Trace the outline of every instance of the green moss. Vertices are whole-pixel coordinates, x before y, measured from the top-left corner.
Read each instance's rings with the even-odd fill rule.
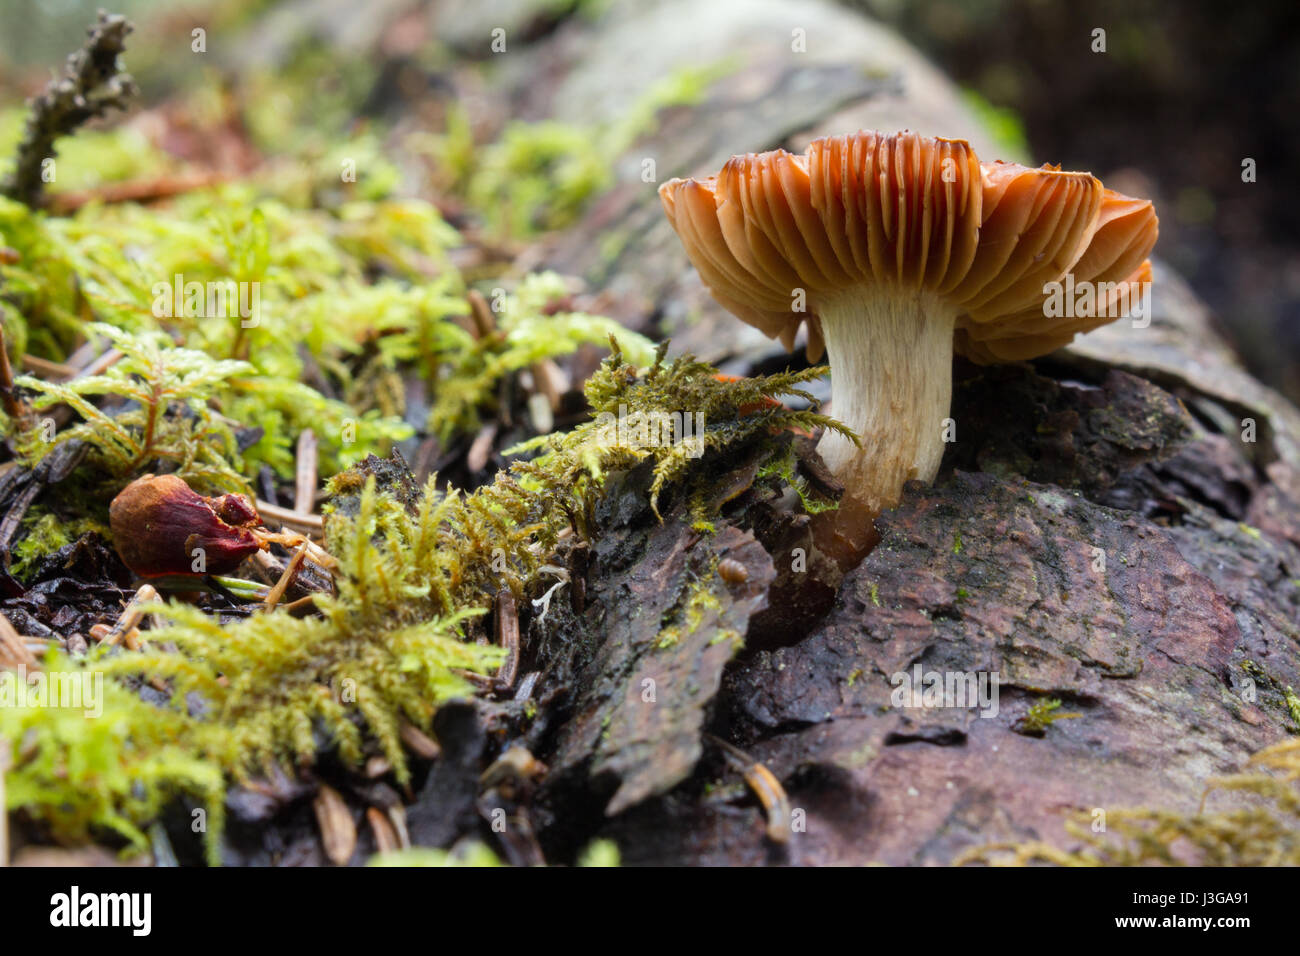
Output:
[[[57,514],[36,507],[29,510],[20,526],[10,553],[11,557],[10,573],[19,580],[24,580],[29,572],[43,558],[70,544],[82,535],[92,531],[107,535],[107,528],[100,522],[91,517],[69,520]]]
[[[114,681],[106,680],[92,662],[74,661],[52,650],[45,660],[45,673],[93,687],[98,682],[101,714],[88,718],[86,708],[57,706],[0,706],[0,741],[9,745],[12,769],[6,775],[6,807],[42,824],[61,840],[82,842],[111,833],[124,840],[128,852],[143,852],[149,845],[144,830],[168,802],[183,794],[195,794],[206,800],[210,861],[216,858],[215,834],[221,829],[224,786],[219,768],[210,760],[191,751],[183,740],[187,722],[179,712],[151,706]]]
[[[498,333],[476,339],[455,323],[443,323],[431,329],[420,350],[427,364],[426,373],[437,385],[437,401],[430,416],[429,430],[446,439],[459,432],[476,432],[483,415],[493,416],[498,384],[504,378],[544,360],[570,354],[584,344],[606,346],[612,337],[634,364],[645,365],[654,359],[654,344],[611,319],[555,307],[568,299],[569,291],[564,279],[554,272],[526,276],[514,293],[492,296]]]
[[[1027,736],[1041,737],[1056,720],[1071,719],[1082,717],[1080,713],[1056,713],[1062,705],[1061,699],[1042,698],[1031,705],[1026,714],[1016,722],[1014,730]]]
[[[543,451],[536,464],[565,486],[589,491],[599,486],[609,471],[630,468],[647,458],[654,461],[650,501],[658,514],[658,498],[667,486],[684,478],[692,464],[712,451],[790,429],[832,428],[856,441],[856,436],[832,418],[810,411],[796,411],[768,400],[791,394],[813,403],[813,396],[798,386],[827,372],[821,367],[733,381],[720,381],[714,368],[689,356],[665,361],[667,344],[662,345],[651,366],[643,372],[626,360],[617,342],[611,342],[613,352],[584,388],[594,418],[565,434],[540,437],[515,447],[511,452]],[[772,457],[785,453],[773,447]]]
[[[210,403],[216,390],[237,376],[252,371],[246,362],[213,360],[200,351],[173,347],[167,336],[161,332],[132,334],[103,323],[88,328],[122,353],[122,358],[101,375],[80,378],[68,383],[47,382],[30,376],[18,378],[17,384],[37,394],[31,406],[38,413],[53,406],[68,405],[82,417],[81,423],[57,433],[51,441],[43,441],[39,430],[21,436],[25,456],[31,464],[59,445],[75,441],[90,446],[94,465],[118,479],[129,478],[160,459],[183,477],[204,486],[238,488],[243,484],[238,468],[242,464],[232,422],[217,413]],[[133,403],[117,414],[108,414],[91,400],[108,396]],[[172,409],[184,409],[190,414],[172,414]]]
[[[59,838],[82,839],[108,829],[124,836],[130,849],[143,848],[141,832],[160,807],[181,792],[195,792],[211,803],[208,848],[215,860],[221,781],[263,772],[269,760],[290,770],[314,761],[323,738],[344,762],[356,765],[371,751],[384,754],[402,781],[410,773],[398,732],[404,720],[426,728],[440,702],[474,692],[464,673],[490,674],[503,658],[500,648],[466,641],[465,622],[484,612],[502,586],[522,597],[531,588],[566,527],[584,528],[609,470],[651,456],[656,462],[655,493],[700,479],[662,448],[608,443],[598,420],[540,440],[546,452],[535,461],[518,463],[472,494],[439,491],[431,479],[413,508],[375,490],[373,480],[348,471],[329,482],[331,495],[356,498],[354,506],[326,509],[326,545],[339,562],[335,596],[315,598],[322,616],[297,619],[280,610],[226,624],[194,607],[175,603],[158,608],[162,626],[145,632],[146,647],[136,654],[97,648],[79,668],[105,675],[114,737],[82,733],[58,711],[37,708],[0,710],[0,736],[18,742],[31,730],[52,748],[39,760],[19,759],[10,775],[12,804],[47,822]],[[710,424],[703,443],[716,451],[784,426],[817,427],[821,416],[769,406],[757,414],[741,413],[766,395],[789,394],[808,372],[732,383],[718,382],[711,368],[686,357],[665,365],[661,356],[643,373],[626,363],[618,346],[586,388],[596,412],[619,405],[660,412],[689,402],[710,410]],[[720,608],[715,567],[692,579],[660,641],[667,643],[693,632]],[[107,761],[107,738],[142,768],[131,787],[118,776],[86,782],[64,768]],[[143,703],[129,689],[143,679],[168,689],[171,704],[162,708]],[[722,630],[717,639],[739,641],[740,635]]]
[[[797,458],[793,446],[788,446],[784,453],[761,466],[757,475],[759,479],[777,478],[784,484],[794,489],[805,512],[813,515],[837,509],[838,503],[812,490],[808,482],[797,470]]]
[[[1292,687],[1287,685],[1284,692],[1286,707],[1293,723],[1298,728],[1300,728],[1300,698],[1295,693]]]
[[[998,865],[1122,866],[1294,866],[1300,864],[1300,740],[1292,739],[1265,749],[1255,755],[1241,772],[1209,780],[1201,808],[1194,812],[1172,811],[1153,808],[1115,809],[1106,813],[1104,830],[1097,832],[1090,813],[1073,814],[1064,824],[1079,848],[1069,850],[1041,841],[993,844],[965,852],[954,861],[957,865],[974,862]],[[1206,811],[1205,802],[1218,790],[1245,796],[1248,802],[1235,801],[1231,810]]]
[[[459,109],[450,110],[445,131],[433,149],[444,181],[482,215],[495,235],[524,238],[573,224],[590,199],[615,185],[614,161],[643,136],[654,131],[661,109],[700,102],[712,83],[735,68],[729,61],[714,66],[685,68],[659,81],[612,123],[590,126],[548,121],[508,123],[497,141],[476,148],[466,115]]]
[[[408,765],[399,734],[403,720],[425,728],[439,703],[474,692],[464,673],[492,673],[502,660],[502,649],[465,641],[464,622],[485,611],[492,594],[503,585],[520,588],[553,537],[527,519],[538,500],[501,482],[468,496],[439,494],[430,482],[415,515],[391,498],[375,494],[372,483],[365,486],[356,518],[330,518],[326,540],[339,563],[335,596],[316,598],[321,617],[294,618],[283,612],[257,614],[228,625],[194,607],[173,602],[157,612],[165,625],[145,633],[149,644],[138,654],[96,648],[83,664],[55,661],[55,665],[106,677],[107,716],[95,722],[51,708],[0,708],[0,737],[22,743],[30,733],[48,750],[40,760],[16,758],[9,798],[65,838],[85,838],[94,827],[112,829],[141,849],[141,829],[176,792],[196,787],[209,796],[221,789],[220,780],[263,772],[269,760],[289,769],[314,762],[320,732],[345,762],[357,765],[371,746],[389,759],[399,780],[408,780]],[[146,705],[125,688],[143,679],[170,689],[171,707]],[[492,569],[488,543],[510,546],[513,558],[503,574]],[[110,746],[131,756],[110,768],[128,776],[107,773]],[[84,767],[97,776],[89,783],[67,769]],[[219,821],[209,831],[209,849],[214,859]]]
[[[78,489],[32,512],[15,556],[19,570],[102,518],[114,490],[145,469],[175,471],[202,489],[244,490],[264,466],[287,480],[301,431],[314,430],[332,495],[355,498],[355,507],[327,509],[326,545],[338,561],[335,594],[314,599],[320,616],[295,617],[280,608],[228,622],[183,603],[160,604],[143,631],[143,651],[96,648],[81,662],[50,654],[45,666],[104,680],[103,718],[46,707],[0,708],[0,736],[13,750],[7,801],[66,843],[116,836],[126,852],[146,849],[145,830],[166,805],[184,794],[207,803],[209,860],[216,861],[224,787],[278,764],[293,773],[331,750],[347,765],[382,753],[403,781],[411,771],[398,734],[403,721],[426,727],[442,702],[475,693],[468,676],[494,672],[502,650],[466,638],[502,586],[525,598],[566,528],[585,535],[608,473],[652,460],[651,505],[669,493],[689,499],[701,529],[716,520],[708,463],[697,460],[741,443],[770,442],[765,478],[794,484],[810,511],[825,504],[808,496],[777,433],[787,428],[841,427],[822,416],[765,404],[772,396],[812,397],[798,387],[824,368],[723,384],[708,365],[684,357],[671,362],[611,320],[565,309],[566,286],[558,275],[532,276],[495,300],[497,331],[477,339],[464,331],[468,286],[448,254],[461,240],[428,202],[394,197],[397,169],[385,160],[383,138],[364,132],[296,145],[298,166],[280,165],[260,179],[187,193],[157,207],[92,203],[58,218],[0,199],[0,245],[16,251],[0,265],[0,321],[16,364],[25,353],[65,363],[86,340],[121,354],[98,374],[68,382],[27,376],[19,383],[39,417],[61,404],[74,412],[72,423],[52,435],[18,420],[4,423],[29,465],[59,445],[82,441],[90,453],[60,487]],[[419,376],[429,385],[431,429],[451,442],[496,416],[501,383],[538,362],[609,342],[614,353],[585,387],[594,420],[521,448],[540,457],[520,462],[471,495],[427,485],[412,509],[346,466],[410,435],[403,396],[391,384]],[[546,227],[572,216],[609,174],[573,158],[594,150],[564,129],[516,130],[502,141],[499,163],[473,162],[468,190],[499,204],[508,229]],[[695,70],[661,87],[601,136],[620,153],[653,124],[657,109],[702,95],[712,74]],[[651,441],[607,427],[623,411],[646,416],[701,415],[706,426],[692,441]],[[234,283],[258,290],[260,312],[252,317],[174,296],[176,276],[184,283]],[[683,598],[678,626],[694,630],[719,607],[711,568]],[[141,150],[132,166],[121,151],[84,185],[158,173],[157,156]],[[268,96],[250,124],[262,143],[291,143]],[[146,681],[168,695],[162,706],[145,702],[135,692]],[[340,181],[338,166],[355,159],[357,182]],[[91,151],[97,157],[116,148],[105,140]]]
[[[620,855],[618,846],[614,841],[606,839],[593,840],[581,853],[578,860],[578,865],[582,867],[616,867],[620,865]]]
[[[672,613],[673,622],[661,629],[654,644],[661,649],[676,645],[682,638],[696,632],[707,614],[720,612],[723,606],[713,588],[722,584],[716,573],[716,561],[714,561],[704,574],[688,582],[684,597],[677,602]],[[722,641],[741,637],[736,632],[720,628],[711,643],[718,643]]]

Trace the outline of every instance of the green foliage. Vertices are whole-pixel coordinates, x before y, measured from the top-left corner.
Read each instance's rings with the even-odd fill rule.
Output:
[[[21,203],[0,196],[0,244],[13,250],[20,256],[17,264],[0,264],[0,317],[14,360],[28,351],[50,358],[62,358],[69,352],[80,333],[82,314],[77,278],[73,265],[64,254],[60,238],[45,227],[46,219]]]
[[[493,403],[499,381],[540,361],[571,353],[583,344],[606,345],[612,338],[637,364],[647,364],[653,359],[654,347],[645,337],[626,329],[613,319],[565,310],[549,312],[569,296],[563,277],[550,272],[526,276],[515,293],[493,296],[498,330],[479,340],[452,322],[430,328],[425,353],[431,360],[430,376],[437,381],[437,402],[430,415],[429,430],[445,439],[457,432],[476,432],[482,410]]]
[[[228,626],[190,605],[172,604],[163,614],[170,624],[151,633],[149,647],[140,654],[118,656],[103,664],[107,672],[167,678],[178,705],[192,691],[206,702],[195,732],[201,751],[238,776],[256,770],[269,760],[310,764],[317,749],[314,730],[323,729],[344,760],[356,765],[363,757],[363,728],[393,765],[400,781],[409,777],[399,732],[402,719],[426,727],[437,704],[473,691],[460,672],[489,673],[501,662],[500,648],[463,642],[463,623],[484,609],[471,603],[458,571],[470,557],[450,546],[466,507],[459,498],[427,495],[416,515],[374,492],[373,481],[364,489],[357,518],[332,517],[327,540],[339,563],[335,596],[315,599],[322,616],[296,619],[284,614],[258,614]]]
[[[808,481],[797,471],[797,457],[793,446],[788,446],[783,454],[772,459],[759,468],[757,475],[759,479],[775,478],[794,489],[805,512],[812,515],[837,509],[838,505],[835,501],[818,496],[809,486]]]
[[[450,111],[446,131],[434,148],[445,178],[465,195],[470,204],[486,219],[489,229],[497,235],[524,238],[574,223],[589,199],[614,185],[614,162],[639,139],[655,129],[657,112],[668,107],[698,103],[714,81],[734,68],[729,61],[715,66],[685,68],[655,84],[614,122],[591,127],[549,120],[536,122],[515,121],[506,126],[499,140],[476,151],[464,112]]]
[[[489,228],[498,235],[525,237],[573,223],[587,199],[609,187],[614,180],[610,161],[592,140],[589,129],[550,120],[530,123],[515,121],[506,127],[499,141],[482,150],[481,160],[468,184],[468,200],[486,214]]]
[[[606,839],[599,839],[591,842],[583,851],[578,860],[578,865],[582,867],[618,867],[620,863],[620,853],[617,845],[614,841]]]
[[[295,617],[282,608],[224,621],[185,604],[157,605],[141,651],[98,647],[82,662],[50,654],[45,667],[104,677],[103,717],[46,707],[0,708],[0,736],[14,747],[7,799],[65,842],[117,833],[132,852],[148,846],[143,831],[169,801],[185,793],[208,803],[208,859],[215,861],[226,781],[310,764],[324,746],[352,764],[381,752],[402,781],[410,776],[399,733],[404,721],[426,728],[440,703],[474,693],[468,675],[492,673],[502,650],[466,638],[501,587],[526,598],[570,525],[581,532],[607,472],[652,457],[655,469],[654,496],[689,477],[694,455],[790,427],[837,426],[818,415],[764,405],[764,397],[804,393],[796,387],[822,370],[728,384],[690,358],[666,363],[649,342],[610,319],[571,311],[564,281],[551,273],[524,278],[512,294],[494,296],[496,330],[478,339],[465,331],[466,284],[447,254],[461,239],[430,203],[391,197],[399,177],[381,135],[363,129],[345,138],[312,140],[296,150],[300,163],[273,166],[256,181],[191,192],[158,206],[89,203],[68,217],[53,217],[0,197],[0,317],[15,363],[26,353],[63,363],[90,338],[122,354],[100,374],[70,381],[20,379],[38,413],[66,405],[76,418],[57,435],[17,435],[27,463],[74,439],[91,448],[85,465],[29,515],[14,555],[18,572],[102,517],[111,489],[146,469],[174,471],[201,488],[242,490],[264,464],[286,479],[293,472],[293,443],[306,427],[320,439],[320,468],[342,505],[327,511],[326,545],[338,561],[334,595],[315,598],[319,616]],[[431,429],[446,440],[479,429],[511,376],[583,346],[611,344],[615,353],[586,388],[596,416],[616,416],[621,405],[646,415],[704,414],[699,447],[609,435],[605,417],[531,446],[544,456],[517,464],[471,495],[427,485],[409,510],[346,465],[409,435],[402,398],[375,385],[420,375],[432,386]],[[515,129],[477,157],[467,126],[448,128],[459,187],[500,213],[503,230],[526,232],[571,221],[589,196],[610,182],[610,162],[653,125],[659,108],[701,96],[714,74],[704,69],[669,79],[592,143],[590,132],[552,126]],[[74,147],[61,158],[60,184],[85,186],[165,172],[166,159],[143,148],[132,165],[124,152],[135,133],[87,141],[88,156],[105,157],[96,177],[65,179],[63,165],[83,166]],[[257,288],[257,314],[240,315],[238,294],[213,307],[216,286]],[[283,135],[269,96],[252,125],[264,143]],[[135,690],[146,681],[170,694],[166,705],[146,703]],[[357,182],[340,181],[340,166],[357,164]],[[592,857],[617,859],[603,846]]]
[[[426,728],[438,704],[474,692],[464,673],[490,674],[502,660],[501,648],[466,641],[465,623],[483,612],[501,587],[524,597],[550,558],[565,527],[583,522],[608,470],[655,458],[655,493],[684,477],[686,465],[670,448],[611,440],[598,420],[541,440],[548,450],[539,460],[518,463],[472,494],[438,490],[432,478],[409,509],[354,469],[333,477],[328,489],[339,505],[327,511],[326,544],[338,561],[335,596],[315,598],[321,616],[296,618],[281,609],[225,624],[189,604],[158,605],[163,626],[145,632],[146,645],[140,653],[97,648],[84,664],[66,665],[105,674],[106,716],[100,724],[50,708],[0,710],[0,737],[43,740],[42,759],[20,760],[11,775],[11,804],[46,822],[60,839],[84,839],[105,827],[126,837],[130,848],[141,848],[141,831],[171,796],[194,792],[210,803],[209,855],[215,858],[221,781],[261,773],[272,760],[289,768],[312,763],[324,740],[354,766],[375,749],[389,759],[400,781],[408,779],[408,763],[399,738],[403,720]],[[768,396],[804,394],[796,387],[821,369],[728,383],[718,380],[712,367],[685,357],[666,364],[661,350],[648,370],[639,373],[615,343],[613,354],[588,384],[587,395],[597,414],[624,407],[647,413],[697,407],[709,416],[703,444],[714,451],[775,429],[827,425],[823,416],[766,404]],[[128,690],[143,679],[170,689],[170,707],[147,705]],[[126,753],[123,776],[110,753]],[[93,768],[68,775],[67,766]]]
[[[99,682],[102,713],[92,717],[84,707],[48,706],[0,706],[0,741],[10,744],[12,768],[6,776],[6,801],[8,810],[20,810],[64,841],[88,841],[105,829],[125,838],[129,851],[141,852],[149,846],[143,829],[173,798],[188,792],[206,800],[210,836],[221,830],[224,786],[218,767],[192,752],[184,741],[186,722],[178,712],[156,708],[137,697],[134,692],[98,675],[92,663],[71,660],[52,650],[45,660],[45,674],[61,674],[65,680]],[[210,859],[216,855],[214,840],[209,845]],[[0,673],[0,680],[14,677]]]
[[[262,428],[265,437],[242,455],[246,477],[265,462],[286,477],[292,470],[291,446],[302,429],[314,428],[320,441],[322,467],[332,471],[411,433],[400,420],[352,408],[304,382],[309,362],[347,390],[351,361],[366,348],[364,309],[374,309],[383,327],[394,328],[404,316],[417,316],[425,290],[415,268],[441,261],[455,235],[428,205],[397,202],[344,204],[336,216],[292,209],[273,200],[257,202],[251,189],[228,187],[188,195],[164,211],[133,206],[87,207],[70,219],[51,219],[0,200],[0,242],[17,250],[19,262],[0,267],[0,302],[7,333],[47,359],[63,360],[81,339],[86,316],[97,316],[115,327],[138,333],[166,331],[177,344],[216,357],[248,361],[246,372],[212,395],[228,416],[248,428]],[[411,287],[394,280],[372,287],[364,281],[367,269],[377,265],[421,284]],[[217,284],[231,290],[218,313],[210,314],[207,305]],[[196,300],[172,294],[178,277],[205,293]],[[432,294],[443,295],[460,281],[453,273],[435,280]],[[257,314],[250,320],[238,313],[239,303],[252,307],[256,282]]]
[[[123,356],[103,374],[80,378],[67,383],[53,383],[30,377],[19,378],[16,384],[38,393],[32,407],[38,412],[55,405],[67,405],[81,416],[82,422],[55,435],[51,442],[42,441],[38,430],[25,449],[29,461],[39,459],[53,447],[71,441],[84,442],[94,450],[99,466],[119,480],[134,475],[151,462],[166,460],[180,476],[204,486],[238,488],[243,484],[237,470],[240,461],[232,423],[215,412],[210,403],[217,390],[236,376],[252,371],[247,362],[217,361],[196,350],[173,347],[168,336],[159,332],[132,334],[99,322],[88,329],[110,342]],[[114,412],[103,411],[89,397],[111,397],[134,403]]]
[[[85,533],[93,531],[103,534],[107,532],[105,525],[93,519],[87,518],[69,520],[60,515],[34,506],[24,517],[11,550],[10,574],[23,581],[37,561],[71,543]]]
[[[311,428],[320,440],[321,469],[328,474],[411,433],[398,417],[404,411],[400,394],[387,403],[373,376],[414,369],[435,387],[430,426],[442,438],[478,429],[482,414],[492,412],[501,379],[535,362],[568,354],[586,342],[601,345],[614,333],[636,361],[649,362],[651,345],[613,320],[555,308],[568,295],[561,278],[552,274],[525,277],[515,294],[497,296],[499,334],[476,340],[455,321],[469,312],[460,275],[446,263],[446,250],[459,239],[428,204],[412,201],[345,202],[330,213],[294,209],[278,200],[256,200],[250,187],[231,187],[189,194],[164,211],[133,206],[89,207],[70,219],[51,219],[0,199],[0,241],[19,252],[19,262],[0,267],[0,316],[17,359],[26,345],[43,357],[62,360],[86,332],[85,315],[97,315],[113,326],[144,336],[164,352],[168,343],[247,366],[217,365],[228,373],[207,390],[209,424],[231,421],[262,437],[238,454],[222,428],[195,431],[199,441],[211,439],[206,455],[191,444],[169,448],[199,474],[228,467],[247,479],[264,463],[286,478],[293,470],[293,445],[302,429]],[[255,322],[240,321],[238,283],[257,283],[259,306]],[[104,430],[96,444],[130,449],[129,435],[113,434],[102,414],[91,430]],[[170,359],[152,363],[163,378],[143,376],[140,387],[171,389]],[[232,283],[220,314],[209,314],[210,285]],[[104,455],[120,471],[139,453],[115,454],[105,446]],[[344,400],[325,396],[318,385],[322,375]],[[391,277],[369,282],[367,273],[377,267]],[[193,354],[175,360],[202,366]]]
[[[567,433],[536,439],[518,446],[517,451],[547,449],[537,464],[580,494],[598,488],[608,470],[631,468],[647,457],[654,459],[651,501],[657,512],[658,496],[668,485],[684,477],[691,463],[705,454],[762,435],[790,429],[830,428],[856,440],[852,432],[831,418],[812,411],[794,411],[779,403],[780,396],[793,396],[813,402],[813,396],[797,386],[826,374],[824,367],[724,382],[713,367],[687,356],[665,361],[666,345],[661,347],[649,369],[643,374],[625,359],[616,342],[612,354],[589,380],[584,388],[595,417]]]
[[[525,495],[506,478],[471,495],[439,494],[431,481],[415,513],[365,484],[356,517],[331,516],[326,539],[339,563],[335,596],[316,598],[322,616],[297,619],[282,611],[262,612],[228,625],[192,606],[176,603],[158,607],[164,625],[146,632],[147,646],[138,654],[98,648],[81,664],[54,657],[46,668],[104,675],[105,713],[97,718],[49,707],[0,707],[0,736],[25,747],[30,739],[40,743],[37,756],[17,760],[10,776],[10,806],[22,807],[64,839],[87,839],[97,827],[113,830],[141,849],[143,829],[169,799],[182,791],[199,793],[209,801],[209,856],[214,859],[224,777],[246,778],[275,760],[288,768],[312,763],[323,738],[349,763],[361,762],[369,742],[389,759],[400,781],[410,777],[399,734],[403,720],[426,728],[438,704],[473,693],[465,673],[488,674],[501,664],[502,649],[465,641],[464,623],[481,612],[502,583],[521,587],[552,547],[560,519],[541,520],[543,496]],[[169,708],[146,704],[128,689],[140,680],[165,681],[173,699]],[[503,574],[494,572],[493,548],[499,544],[512,549]],[[513,519],[533,516],[532,524],[518,525]]]

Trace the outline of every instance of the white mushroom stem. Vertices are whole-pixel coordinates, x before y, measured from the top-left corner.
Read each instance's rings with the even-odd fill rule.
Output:
[[[817,448],[830,469],[845,486],[845,503],[852,512],[874,516],[898,503],[903,484],[910,479],[932,480],[938,471],[944,448],[944,426],[950,410],[955,309],[923,291],[872,287],[850,289],[817,303],[831,369],[833,416],[861,436],[861,448],[835,432],[826,432]]]

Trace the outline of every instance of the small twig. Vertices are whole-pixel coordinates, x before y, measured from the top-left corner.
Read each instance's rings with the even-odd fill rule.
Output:
[[[280,578],[265,599],[264,605],[267,610],[271,610],[279,603],[306,556],[310,542],[304,539],[302,544],[294,554],[286,566]]]
[[[256,502],[256,507],[260,515],[265,519],[269,519],[306,532],[321,532],[323,528],[323,516],[316,514],[304,513],[274,505],[259,498]]]
[[[140,587],[128,603],[118,620],[101,642],[106,645],[114,645],[126,637],[141,621],[147,612],[145,604],[158,603],[161,599],[159,593],[153,585],[145,584]]]
[[[28,648],[24,638],[17,631],[5,615],[0,611],[0,668],[15,667],[22,665],[28,667],[35,667],[38,663],[35,657]]]
[[[89,38],[83,47],[68,57],[62,76],[52,81],[32,102],[24,136],[18,148],[13,171],[0,188],[0,193],[31,207],[39,205],[44,181],[44,161],[56,155],[54,144],[57,139],[71,133],[91,119],[103,116],[112,108],[125,109],[127,101],[137,90],[130,74],[120,71],[118,60],[132,27],[124,17],[100,11],[97,24],[88,31]]]
[[[110,348],[98,356],[78,371],[72,378],[77,379],[95,376],[101,374],[125,356],[123,352],[115,348]]]
[[[421,758],[428,760],[437,759],[441,753],[441,749],[437,742],[412,724],[404,721],[399,725],[399,737],[408,749]]]
[[[367,809],[366,818],[374,836],[378,854],[396,852],[400,847],[399,838],[391,822],[382,810],[372,806]]]
[[[72,377],[76,371],[73,366],[63,363],[55,362],[25,353],[21,363],[25,370],[49,381],[61,381]]]
[[[473,441],[467,455],[466,464],[470,471],[475,473],[483,471],[486,467],[499,429],[496,422],[490,422],[483,427]]]
[[[407,849],[411,846],[406,820],[405,807],[399,803],[387,809],[387,816],[392,825],[397,836],[400,849]]]
[[[778,780],[767,767],[737,747],[707,732],[703,737],[720,748],[729,762],[740,769],[747,784],[756,795],[764,808],[767,817],[766,836],[774,843],[783,845],[789,842],[791,833],[790,825],[791,813],[789,798]]]
[[[498,644],[506,650],[507,655],[496,676],[496,685],[503,690],[507,690],[512,687],[517,677],[520,663],[520,638],[518,612],[515,600],[509,589],[503,587],[496,596],[496,627]]]
[[[467,299],[470,306],[470,313],[477,333],[476,338],[482,339],[491,335],[496,329],[496,321],[491,309],[483,295],[476,290],[471,289],[467,294]]]
[[[331,554],[304,535],[294,530],[283,530],[279,532],[273,532],[263,529],[252,529],[254,535],[260,540],[269,544],[280,544],[290,548],[295,548],[306,543],[308,559],[326,571],[331,572],[337,569],[338,565],[337,561]]]
[[[15,391],[12,370],[7,350],[7,344],[2,325],[0,328],[0,406],[19,432],[25,430],[31,424],[31,408],[19,398]]]
[[[10,544],[29,508],[45,488],[44,484],[38,480],[31,480],[10,504],[4,519],[0,521],[0,549],[8,549]]]
[[[209,187],[226,181],[229,177],[214,171],[200,170],[152,179],[107,184],[96,189],[74,192],[64,192],[51,196],[48,201],[49,210],[65,216],[92,202],[108,204],[129,202],[148,203],[170,198],[192,191]]]
[[[315,602],[316,594],[311,594],[284,605],[284,610],[292,616],[296,618],[304,617],[316,611]]]
[[[308,427],[300,434],[297,445],[295,481],[295,511],[304,514],[311,514],[315,507],[315,496],[318,479],[318,442],[313,430]]]

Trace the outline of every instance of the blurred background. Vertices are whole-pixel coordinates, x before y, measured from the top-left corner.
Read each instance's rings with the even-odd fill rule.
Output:
[[[1300,403],[1300,193],[1294,177],[1300,170],[1300,5],[1293,1],[1230,3],[1143,0],[843,0],[841,6],[891,26],[961,87],[968,104],[993,131],[1008,155],[1093,171],[1122,192],[1155,198],[1162,222],[1157,254],[1190,280],[1254,374]],[[242,145],[180,135],[185,125],[236,123],[246,141],[268,154],[294,133],[292,118],[314,117],[322,132],[360,116],[392,120],[406,109],[421,114],[406,119],[445,130],[449,114],[444,107],[423,109],[421,95],[438,88],[448,64],[461,53],[415,25],[432,0],[377,0],[361,4],[315,0],[235,0],[188,3],[118,0],[110,8],[131,16],[138,26],[126,62],[142,86],[141,106],[184,102],[163,146],[179,154],[234,150],[223,162],[238,170]],[[39,89],[79,40],[102,0],[0,0],[0,145],[7,153],[21,128],[21,101]],[[210,32],[240,31],[242,49],[214,57],[202,71],[168,50],[185,49],[196,23]],[[602,4],[588,0],[546,0],[534,4],[523,30],[541,36],[568,16],[600,17]],[[235,117],[219,101],[236,89],[244,109]],[[1097,27],[1106,30],[1106,52],[1094,53],[1090,37]],[[1242,182],[1242,162],[1255,159],[1256,182]],[[105,154],[99,164],[130,166],[131,157]],[[281,80],[294,95],[290,105],[277,90]],[[499,6],[496,0],[482,0],[475,12]],[[116,143],[129,153],[130,139]]]

